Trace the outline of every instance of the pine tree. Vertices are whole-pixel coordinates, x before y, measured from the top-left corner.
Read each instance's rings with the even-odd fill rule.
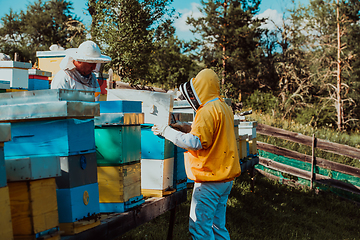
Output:
[[[203,16],[197,19],[193,18],[188,18],[187,23],[192,25],[194,33],[200,34],[201,38],[193,43],[199,47],[200,53],[197,60],[205,62],[206,67],[212,67],[218,72],[221,77],[221,81],[222,91],[225,96],[237,99],[240,92],[250,93],[260,86],[259,79],[257,73],[257,67],[259,63],[259,58],[257,49],[259,48],[262,31],[259,27],[263,20],[253,17],[259,10],[260,0],[215,0],[203,1],[200,3],[204,6],[200,10]]]

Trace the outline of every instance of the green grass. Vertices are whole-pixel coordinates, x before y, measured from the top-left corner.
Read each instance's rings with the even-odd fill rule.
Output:
[[[317,194],[307,189],[298,189],[277,183],[260,175],[256,176],[254,193],[250,189],[250,178],[248,173],[244,173],[236,179],[228,201],[227,216],[227,226],[232,240],[239,239],[318,239],[360,239],[360,206],[349,201],[340,198],[329,192],[321,192]],[[169,211],[161,216],[128,232],[118,239],[132,239],[136,240],[145,239],[166,239],[170,216]],[[175,240],[190,239],[188,228],[188,219],[191,194],[191,190],[188,190],[188,200],[177,207],[176,218],[173,239]]]

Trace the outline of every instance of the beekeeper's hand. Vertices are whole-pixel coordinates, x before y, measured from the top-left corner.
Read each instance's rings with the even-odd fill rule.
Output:
[[[171,127],[184,133],[189,133],[191,130],[191,124],[186,122],[177,122],[175,123],[170,125]]]
[[[166,124],[162,125],[161,124],[157,125],[156,124],[150,129],[152,130],[154,134],[159,136],[159,135],[164,137],[165,131],[166,128],[170,126],[168,125],[164,125]]]

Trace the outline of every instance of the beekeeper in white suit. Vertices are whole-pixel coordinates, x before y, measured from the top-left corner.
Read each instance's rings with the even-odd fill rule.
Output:
[[[101,63],[106,63],[111,61],[111,58],[108,56],[102,55],[100,49],[97,44],[92,41],[84,41],[78,48],[72,49],[67,49],[65,58],[61,61],[60,66],[61,70],[57,73],[52,81],[51,85],[51,89],[75,89],[80,90],[91,91],[95,92],[95,100],[98,101],[100,97],[101,90],[95,75],[93,71],[101,69],[100,68]]]
[[[241,171],[234,128],[234,116],[232,110],[224,101],[220,94],[220,85],[219,78],[213,70],[209,69],[204,69],[198,73],[196,77],[185,83],[180,86],[180,91],[196,112],[196,115],[191,126],[183,123],[177,123],[170,126],[166,125],[155,125],[152,129],[154,134],[162,136],[171,141],[178,146],[189,150],[184,153],[185,161],[185,167],[188,178],[195,181],[190,208],[189,230],[194,240],[204,240],[231,239],[225,225],[227,200],[231,190],[234,178],[240,175]]]

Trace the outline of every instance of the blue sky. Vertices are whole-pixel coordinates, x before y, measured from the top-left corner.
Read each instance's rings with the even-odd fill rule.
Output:
[[[187,16],[193,15],[194,17],[199,16],[200,13],[197,7],[201,7],[200,0],[174,0],[172,5],[180,14],[181,12],[181,16],[175,23],[176,33],[180,39],[189,40],[194,37],[185,23]],[[277,23],[280,23],[284,12],[286,11],[286,8],[291,8],[293,6],[290,0],[262,0],[260,7],[259,17],[268,17]],[[11,7],[15,12],[20,12],[20,10],[26,10],[26,6],[33,3],[36,0],[0,0],[0,19],[7,13],[9,13]],[[82,19],[85,25],[89,25],[91,20],[91,19],[86,10],[86,6],[87,0],[72,0],[74,10],[73,11],[76,15]],[[307,4],[310,0],[295,0],[296,3]]]

